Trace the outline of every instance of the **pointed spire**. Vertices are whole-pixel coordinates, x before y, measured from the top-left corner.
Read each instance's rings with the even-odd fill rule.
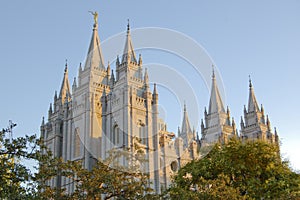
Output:
[[[225,111],[221,97],[219,91],[216,81],[216,79],[214,71],[214,67],[213,66],[212,75],[212,82],[211,93],[209,105],[209,110],[208,112],[209,114],[217,112],[225,112]]]
[[[154,83],[153,95],[152,96],[153,100],[153,104],[158,104],[158,95],[156,85],[156,83]]]
[[[74,77],[72,87],[73,91],[76,87],[77,89],[76,77]]]
[[[259,111],[259,107],[255,96],[254,91],[252,84],[251,78],[249,75],[249,92],[248,107],[248,112],[255,112]]]
[[[120,63],[119,59],[119,55],[117,55],[116,64],[117,67]]]
[[[50,103],[49,110],[49,114],[52,114],[53,110],[52,109],[52,103]]]
[[[204,123],[202,118],[201,120],[201,129],[203,132],[204,128]]]
[[[106,98],[106,92],[104,87],[101,98],[101,102],[105,102]]]
[[[261,113],[264,114],[264,111],[263,104],[261,104]]]
[[[266,123],[269,130],[271,129],[271,124],[268,116],[267,114],[267,118]]]
[[[228,106],[227,107],[227,111],[226,111],[228,116],[230,116],[230,110]]]
[[[43,115],[42,122],[42,126],[46,125],[45,124],[45,117]]]
[[[141,54],[139,54],[139,58],[138,65],[141,66],[142,66],[142,58]]]
[[[79,74],[83,73],[82,72],[82,63],[80,61],[79,70]]]
[[[144,83],[147,84],[149,83],[148,71],[146,67],[145,69],[144,78]]]
[[[249,86],[251,89],[252,85],[251,76],[249,74]]]
[[[241,117],[241,128],[243,129],[245,126],[242,115]]]
[[[236,123],[235,125],[235,122],[234,117],[232,117],[232,125],[235,130]]]
[[[98,23],[97,25],[95,20],[93,31],[93,32],[90,44],[86,61],[85,65],[85,69],[89,68],[93,69],[94,68],[99,68],[104,70],[105,69],[104,64],[102,52],[100,43],[100,39],[98,33]]]
[[[107,73],[110,74],[111,70],[110,66],[110,62],[108,60]]]
[[[134,50],[131,39],[130,31],[129,18],[128,20],[127,29],[127,33],[124,49],[122,59],[122,63],[126,63],[133,62],[137,63],[137,62]]]
[[[113,87],[115,82],[114,72],[113,69],[111,74],[110,81],[110,87],[112,88]]]
[[[153,94],[157,95],[156,83],[154,83],[154,85]]]
[[[61,101],[63,105],[66,100],[69,101],[71,96],[70,89],[69,81],[68,76],[68,70],[67,63],[66,63],[64,72],[64,76],[61,87],[59,95],[59,98]]]
[[[109,84],[111,73],[111,69],[109,61],[108,60],[108,65],[106,70],[107,76],[107,84]]]
[[[187,134],[192,132],[189,121],[188,116],[188,114],[186,109],[186,105],[184,102],[184,108],[183,119],[181,129],[182,127],[181,132],[182,135],[184,133]]]
[[[58,101],[57,100],[57,91],[55,89],[54,102]]]

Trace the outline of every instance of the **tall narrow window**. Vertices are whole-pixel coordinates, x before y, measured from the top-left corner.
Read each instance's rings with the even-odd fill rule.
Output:
[[[80,147],[81,143],[80,145],[81,141],[80,143],[79,129],[77,128],[75,129],[74,138],[74,157],[79,157],[80,155]]]
[[[138,127],[138,136],[140,140],[140,141],[142,144],[146,144],[145,129],[145,124],[140,121],[139,120]]]
[[[114,126],[113,137],[113,144],[118,145],[120,141],[120,138],[119,129],[118,125],[116,125]]]

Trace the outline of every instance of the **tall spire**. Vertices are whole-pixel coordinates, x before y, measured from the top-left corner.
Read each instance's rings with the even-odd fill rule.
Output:
[[[192,132],[189,121],[188,116],[188,114],[186,109],[186,105],[184,102],[184,109],[183,118],[181,130],[181,134],[182,134],[186,133],[184,134],[190,133]]]
[[[70,90],[70,86],[68,76],[68,70],[67,61],[66,61],[64,73],[64,77],[62,83],[59,95],[59,99],[63,102],[61,103],[65,103],[66,100],[69,101],[71,96]]]
[[[144,82],[145,84],[149,84],[149,82],[148,71],[146,67],[145,69],[144,78]]]
[[[209,109],[208,112],[209,114],[222,111],[222,112],[226,112],[225,111],[221,97],[219,91],[216,81],[215,73],[213,67],[212,74],[212,82],[211,93],[209,105]]]
[[[249,75],[249,92],[248,107],[248,112],[259,111],[259,107],[255,96],[254,91],[252,84],[251,78]]]
[[[102,52],[100,43],[100,39],[98,33],[98,24],[97,17],[98,15],[96,11],[94,14],[93,12],[95,22],[93,26],[93,32],[86,60],[85,69],[90,68],[96,68],[105,69]]]
[[[122,59],[122,63],[129,62],[133,62],[137,63],[136,57],[132,43],[131,38],[130,31],[129,18],[128,20],[127,29],[127,33],[124,49]]]

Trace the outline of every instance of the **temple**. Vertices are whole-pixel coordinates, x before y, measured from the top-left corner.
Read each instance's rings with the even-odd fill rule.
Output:
[[[43,120],[41,127],[41,136],[44,140],[46,146],[53,152],[53,156],[60,157],[64,160],[82,160],[84,168],[91,169],[97,159],[106,159],[111,149],[125,150],[135,154],[137,150],[141,151],[148,162],[142,166],[142,171],[149,173],[151,186],[158,194],[171,183],[171,178],[180,168],[191,160],[201,158],[200,148],[218,142],[225,142],[232,137],[239,137],[245,139],[260,139],[269,141],[273,143],[278,143],[277,131],[273,134],[268,116],[266,118],[262,105],[259,109],[251,81],[249,96],[248,108],[244,110],[244,117],[241,122],[241,131],[239,135],[234,119],[230,115],[229,107],[225,108],[218,87],[214,70],[213,71],[208,111],[204,110],[204,119],[201,123],[201,138],[190,124],[188,114],[188,106],[184,103],[182,123],[176,134],[167,130],[167,125],[159,116],[158,106],[159,102],[159,92],[156,84],[150,86],[148,71],[143,67],[142,56],[137,56],[135,52],[128,22],[123,53],[120,58],[116,55],[115,67],[110,67],[111,63],[105,62],[102,52],[100,38],[98,34],[98,25],[96,19],[92,29],[92,35],[84,65],[78,65],[78,76],[74,80],[71,89],[68,74],[68,64],[65,65],[63,79],[59,93],[55,92],[53,101],[50,105],[47,119]],[[54,187],[65,188],[67,192],[73,192],[76,186],[69,178],[58,175],[47,183]],[[125,165],[130,164],[125,158],[119,161]]]

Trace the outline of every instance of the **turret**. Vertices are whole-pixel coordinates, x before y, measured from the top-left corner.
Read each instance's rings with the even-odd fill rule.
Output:
[[[153,96],[153,104],[158,104],[158,95],[156,87],[156,83],[154,83]]]
[[[274,136],[272,132],[271,131],[271,124],[268,115],[266,117],[266,121],[265,118],[265,112],[262,104],[261,103],[261,108],[259,108],[254,91],[252,82],[250,76],[249,79],[249,91],[248,106],[248,110],[244,105],[244,117],[245,125],[242,117],[241,122],[241,134],[247,138],[251,140],[261,139],[270,142],[274,142]]]
[[[108,61],[108,65],[106,70],[108,79],[109,81],[111,73],[110,63]]]
[[[137,64],[137,62],[134,50],[131,39],[130,30],[129,20],[128,19],[127,29],[127,33],[125,45],[122,58],[122,64],[125,63],[129,64],[129,63],[133,62],[133,63]]]
[[[244,123],[242,115],[241,118],[241,125],[242,131],[245,127],[245,124]]]
[[[209,107],[208,113],[210,114],[218,112],[225,112],[225,111],[222,100],[220,95],[219,90],[217,86],[215,74],[213,69],[212,76],[212,81],[211,94],[210,98]]]
[[[70,86],[68,76],[68,67],[66,62],[64,73],[64,75],[60,91],[59,96],[60,103],[62,106],[65,102],[66,101],[70,101],[71,97]]]
[[[139,58],[138,65],[141,66],[142,66],[142,65],[143,61],[142,63],[142,58],[141,54],[139,54]]]
[[[74,93],[77,87],[76,78],[75,76],[73,80],[72,89],[73,93]]]
[[[266,122],[267,120],[266,124],[268,128],[268,130],[271,130],[271,124],[268,116],[267,114],[267,118]]]
[[[52,108],[52,104],[51,102],[49,107],[48,114],[48,120],[50,118],[53,112]]]
[[[218,87],[216,79],[216,76],[213,67],[212,74],[211,91],[210,95],[208,112],[205,107],[204,116],[204,118],[205,122],[201,121],[201,131],[202,129],[201,136],[202,134],[201,142],[206,144],[213,143],[218,141],[218,139],[222,142],[226,142],[229,138],[235,135],[235,127],[231,127],[231,120],[229,107],[227,105],[227,110],[225,111],[223,103]]]
[[[183,118],[182,123],[180,134],[179,136],[183,139],[183,143],[185,148],[188,147],[189,144],[193,138],[193,133],[191,129],[189,120],[187,111],[186,106],[186,104],[184,104]]]
[[[109,85],[111,89],[114,87],[115,81],[114,72],[113,69],[111,75]]]
[[[116,63],[116,80],[119,80],[119,72],[120,68],[119,70],[120,64],[119,56],[117,54]]]

